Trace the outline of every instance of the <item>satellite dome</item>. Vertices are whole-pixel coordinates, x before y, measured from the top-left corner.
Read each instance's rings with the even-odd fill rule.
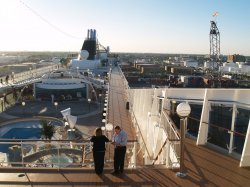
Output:
[[[81,50],[80,55],[82,60],[86,60],[88,58],[89,54],[90,53],[86,50]]]

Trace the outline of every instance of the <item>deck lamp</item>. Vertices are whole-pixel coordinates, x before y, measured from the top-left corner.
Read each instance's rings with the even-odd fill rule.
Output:
[[[106,130],[108,131],[112,131],[113,129],[113,124],[109,123],[107,124],[106,125]]]
[[[89,113],[90,111],[90,106],[91,100],[92,99],[88,98],[89,108]]]
[[[100,100],[101,103],[102,94],[101,93],[97,96],[99,96]]]
[[[187,118],[189,115],[191,111],[190,105],[187,103],[183,103],[185,102],[181,103],[177,106],[176,111],[178,115],[180,118],[180,151],[180,171],[175,174],[179,177],[184,177],[186,176],[184,162],[184,146],[185,134],[187,122]]]
[[[58,102],[54,102],[54,105],[56,108],[57,111],[58,103]]]
[[[105,126],[102,126],[101,129],[103,133],[105,130]]]
[[[24,101],[21,103],[23,107],[23,113],[24,115],[24,111],[26,103]]]

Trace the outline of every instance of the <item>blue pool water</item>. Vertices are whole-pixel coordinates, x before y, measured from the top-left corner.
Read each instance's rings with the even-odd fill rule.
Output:
[[[4,138],[23,139],[39,139],[41,136],[41,128],[12,128],[5,134],[0,138]],[[4,152],[6,153],[8,152],[8,148],[12,145],[8,144],[3,144],[5,145],[0,145],[0,152]]]
[[[39,139],[41,136],[41,128],[13,128],[11,129],[5,134],[0,138],[5,138],[22,139]]]
[[[0,128],[0,138],[5,139],[40,139],[41,137],[41,130],[42,126],[40,120],[32,120],[28,121],[21,121],[8,124],[1,127]],[[13,145],[7,144],[0,144],[0,152],[3,152],[8,153],[8,148]],[[52,124],[56,126],[59,126],[64,125],[59,122],[55,121],[51,121]],[[2,142],[5,140],[1,140]]]

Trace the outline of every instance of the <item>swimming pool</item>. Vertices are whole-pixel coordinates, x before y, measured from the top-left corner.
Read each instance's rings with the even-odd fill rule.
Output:
[[[73,163],[73,159],[65,155],[56,155],[55,157],[55,155],[51,157],[46,160],[45,159],[45,163],[49,165],[53,165],[53,167],[66,167]]]
[[[0,138],[5,139],[40,139],[41,137],[41,129],[42,127],[40,118],[35,120],[33,120],[17,121],[8,123],[0,127]],[[7,153],[10,145],[5,145],[7,144],[3,145],[0,145],[0,152],[4,152]],[[63,125],[62,122],[58,121],[49,120],[53,125],[57,126],[61,126]],[[3,141],[5,140],[0,140]]]

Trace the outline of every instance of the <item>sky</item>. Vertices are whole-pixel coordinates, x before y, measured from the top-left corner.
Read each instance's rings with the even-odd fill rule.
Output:
[[[87,29],[96,29],[99,42],[105,46],[110,46],[111,52],[169,53],[202,54],[209,54],[209,41],[210,21],[215,20],[220,31],[221,47],[221,54],[227,55],[234,54],[250,55],[250,13],[249,9],[250,5],[250,0],[0,0],[0,51],[79,51],[87,34]],[[219,16],[215,17],[212,16],[214,12],[219,12]]]

